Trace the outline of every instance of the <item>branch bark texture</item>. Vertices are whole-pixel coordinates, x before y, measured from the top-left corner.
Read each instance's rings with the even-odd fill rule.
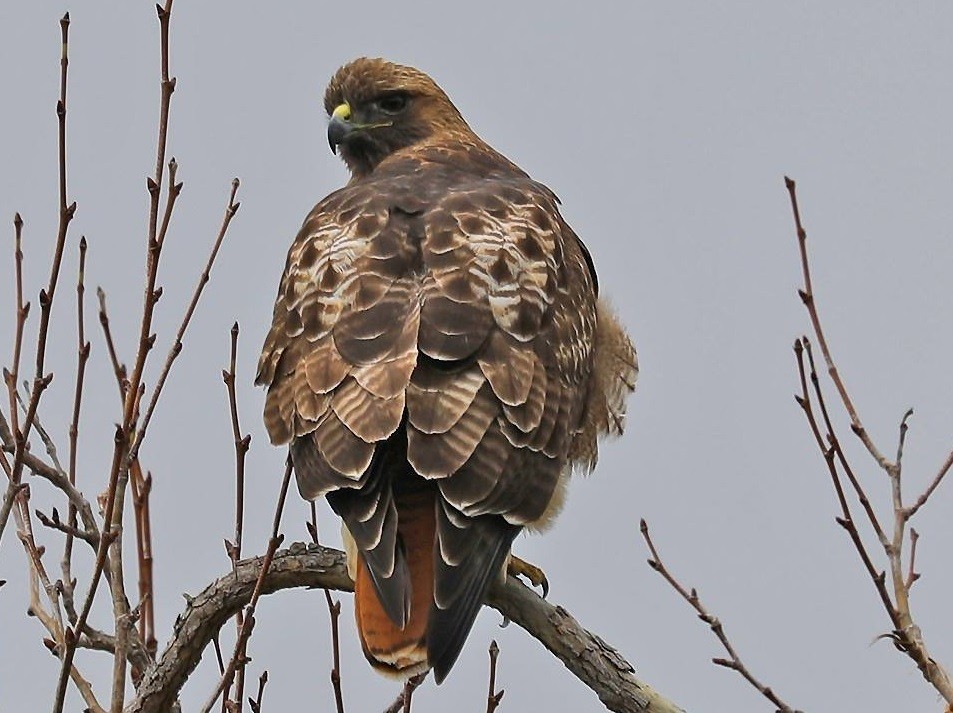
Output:
[[[614,649],[599,637],[586,630],[564,608],[548,603],[515,579],[493,586],[487,603],[524,629],[560,659],[574,675],[595,692],[608,709],[617,713],[685,713],[636,676],[633,667]],[[262,557],[239,561],[234,571],[217,579],[190,601],[186,609],[177,619],[171,641],[155,665],[146,672],[138,688],[136,698],[125,713],[161,713],[169,709],[188,677],[197,665],[205,648],[228,619],[250,601],[262,563]],[[344,553],[326,547],[296,543],[276,553],[263,583],[262,595],[297,587],[327,588],[342,591],[353,591],[353,584],[347,574]]]

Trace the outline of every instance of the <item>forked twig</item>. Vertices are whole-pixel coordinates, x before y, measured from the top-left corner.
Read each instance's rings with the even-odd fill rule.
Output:
[[[664,564],[651,538],[647,522],[643,518],[640,523],[640,531],[651,554],[648,564],[654,570],[659,573],[698,614],[699,618],[708,625],[728,654],[729,658],[713,658],[712,663],[733,670],[743,677],[746,681],[773,704],[777,707],[779,713],[802,713],[789,706],[778,697],[771,688],[761,683],[750,671],[737,653],[729,639],[720,620],[709,612],[703,604],[694,588],[688,590],[673,576]]]
[[[915,571],[916,542],[920,536],[911,528],[910,562],[905,566],[903,560],[904,542],[911,517],[925,504],[953,465],[953,452],[946,460],[923,494],[909,507],[904,504],[902,488],[902,460],[909,419],[913,412],[909,409],[901,418],[896,456],[893,461],[886,458],[873,442],[861,421],[833,360],[822,327],[814,296],[807,247],[807,234],[802,224],[794,180],[786,177],[785,183],[790,199],[798,241],[804,284],[799,293],[808,313],[830,377],[850,418],[851,428],[889,479],[894,524],[890,533],[881,524],[860,481],[855,475],[836,435],[818,378],[810,343],[805,336],[796,342],[795,347],[802,394],[797,398],[829,470],[842,513],[837,521],[848,533],[891,621],[893,631],[885,635],[913,660],[925,678],[949,704],[953,706],[953,683],[944,669],[929,653],[921,631],[912,614],[909,597],[911,587],[919,576]],[[887,574],[876,566],[861,537],[849,506],[837,465],[842,468],[882,547],[888,564],[891,586],[887,587]],[[808,390],[803,354],[807,355],[814,395],[823,420],[823,433],[814,414],[814,406]]]

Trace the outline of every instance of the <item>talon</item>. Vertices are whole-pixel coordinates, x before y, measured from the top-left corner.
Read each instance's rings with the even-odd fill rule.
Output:
[[[549,590],[549,583],[545,574],[542,569],[515,556],[511,556],[508,563],[507,568],[509,574],[515,577],[523,577],[527,580],[535,587],[540,587],[542,590],[542,596],[544,599],[548,596]]]

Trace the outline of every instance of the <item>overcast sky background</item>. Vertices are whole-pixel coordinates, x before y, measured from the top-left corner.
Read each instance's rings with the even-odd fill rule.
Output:
[[[689,711],[768,711],[771,704],[709,658],[724,655],[707,629],[648,566],[637,523],[645,516],[670,568],[718,614],[751,669],[792,705],[806,711],[941,711],[941,703],[910,662],[885,641],[871,643],[890,625],[849,541],[833,519],[837,511],[826,470],[792,395],[798,386],[791,343],[810,326],[797,296],[799,261],[783,174],[797,178],[815,269],[816,292],[835,356],[867,427],[885,452],[893,453],[900,414],[915,406],[904,471],[911,497],[930,480],[953,443],[951,267],[953,263],[953,8],[947,3],[826,2],[620,3],[264,3],[178,0],[174,9],[171,65],[177,79],[170,145],[185,183],[163,257],[151,387],[220,222],[231,177],[241,177],[241,205],[141,455],[153,475],[157,626],[162,650],[183,600],[229,569],[221,539],[233,535],[233,450],[220,369],[227,364],[230,325],[241,322],[239,370],[242,427],[254,437],[248,463],[246,554],[264,551],[285,453],[269,445],[260,419],[263,393],[250,385],[288,246],[310,206],[346,180],[345,167],[328,151],[321,97],[336,67],[359,55],[384,56],[431,72],[480,135],[561,196],[565,215],[592,251],[603,284],[636,341],[643,369],[625,437],[605,447],[597,472],[574,483],[562,518],[546,537],[520,537],[515,551],[548,571],[552,599],[624,653],[644,679]],[[13,323],[12,216],[23,213],[29,296],[45,283],[56,220],[55,100],[58,92],[59,16],[71,9],[69,124],[70,200],[77,200],[48,362],[57,375],[40,414],[65,451],[75,358],[73,286],[79,235],[89,238],[87,325],[93,348],[82,429],[80,484],[91,498],[103,487],[119,406],[95,312],[94,286],[105,287],[123,359],[131,362],[140,306],[148,203],[144,177],[153,172],[158,101],[158,27],[152,2],[0,3],[0,268],[0,359],[8,364]],[[501,711],[597,711],[598,699],[526,633],[485,609],[447,683],[414,696],[414,712],[484,709],[489,639],[500,642]],[[328,617],[322,594],[300,590],[267,597],[259,607],[249,675],[270,670],[264,710],[332,710]],[[0,694],[0,711],[42,711],[50,706],[59,664],[44,649],[40,623],[27,618],[23,553],[11,527],[0,551]],[[918,518],[920,579],[912,601],[935,658],[953,666],[950,608],[953,493],[947,484]],[[395,684],[372,673],[359,651],[349,596],[343,595],[343,683],[349,711],[381,711],[398,692]],[[877,506],[889,504],[886,480],[851,437],[838,408],[843,437]],[[181,695],[185,710],[196,710],[218,678],[211,649]],[[104,655],[82,651],[76,659],[107,701],[108,662]],[[305,539],[305,507],[295,495],[284,518],[287,541]],[[43,533],[50,570],[57,570],[61,538]],[[338,541],[338,524],[323,507],[320,528],[328,543]],[[90,557],[77,545],[78,591],[85,591]],[[34,482],[34,503],[49,509],[49,487]],[[108,611],[100,609],[93,624],[110,629]]]

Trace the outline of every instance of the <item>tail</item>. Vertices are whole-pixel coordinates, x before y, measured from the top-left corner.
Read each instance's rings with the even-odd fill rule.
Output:
[[[335,490],[327,494],[328,503],[343,520],[356,546],[355,607],[356,623],[363,650],[373,667],[385,675],[405,678],[432,668],[437,684],[444,679],[457,658],[483,602],[488,586],[500,573],[512,542],[521,527],[509,524],[499,515],[465,516],[445,501],[436,482],[417,476],[406,460],[406,444],[396,436],[388,447],[380,448],[360,487]]]
[[[404,678],[425,671],[430,667],[427,649],[427,634],[434,587],[435,487],[423,487],[414,490],[397,493],[394,498],[398,515],[398,541],[410,573],[411,596],[409,617],[402,628],[392,620],[382,605],[363,554],[359,554],[355,591],[355,610],[357,627],[364,654],[375,669],[386,675]]]

